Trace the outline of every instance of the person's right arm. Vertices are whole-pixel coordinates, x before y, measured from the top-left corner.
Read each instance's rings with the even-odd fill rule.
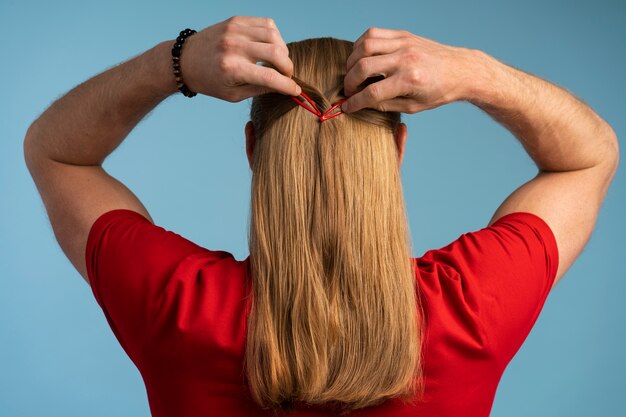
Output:
[[[516,136],[539,169],[535,177],[515,190],[497,209],[489,224],[511,212],[529,212],[542,218],[551,228],[555,236],[559,252],[559,262],[555,283],[562,277],[585,247],[593,231],[602,202],[617,169],[619,157],[619,144],[613,129],[590,108],[565,90],[544,80],[506,65],[481,51],[444,45],[403,31],[372,28],[367,31],[355,42],[354,51],[348,61],[344,89],[349,99],[341,109],[350,112],[369,107],[384,111],[397,111],[412,113],[434,108],[451,102],[464,100],[472,103],[484,110]],[[359,92],[358,86],[369,77],[383,74],[384,80],[371,84]]]

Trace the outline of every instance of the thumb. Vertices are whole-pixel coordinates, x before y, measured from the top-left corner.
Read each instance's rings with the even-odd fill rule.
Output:
[[[258,96],[272,92],[274,91],[265,87],[254,85],[243,86],[238,88],[239,92],[243,97],[242,100],[246,99],[251,97]]]
[[[407,97],[396,97],[391,99],[385,100],[377,104],[375,108],[379,111],[386,112],[399,112],[404,113],[411,114],[423,111],[428,109],[429,107],[419,102],[413,98]]]

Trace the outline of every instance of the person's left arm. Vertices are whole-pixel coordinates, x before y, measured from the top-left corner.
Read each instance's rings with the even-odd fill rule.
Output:
[[[172,69],[171,50],[174,40],[162,42],[147,51],[80,84],[50,106],[28,129],[24,143],[24,158],[45,206],[56,238],[66,256],[88,283],[84,254],[88,234],[95,220],[104,213],[114,209],[128,209],[137,212],[152,221],[149,213],[132,191],[107,173],[102,166],[103,161],[119,145],[142,118],[163,100],[178,91]],[[293,71],[286,45],[271,18],[236,16],[200,31],[185,40],[181,58],[181,68],[184,81],[192,91],[233,102],[239,101],[269,91],[298,95],[301,90],[290,77]],[[276,69],[255,65],[258,60],[272,64]]]

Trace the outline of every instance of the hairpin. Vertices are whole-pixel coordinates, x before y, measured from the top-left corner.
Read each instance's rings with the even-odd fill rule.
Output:
[[[322,113],[319,109],[316,104],[306,93],[302,92],[301,95],[303,97],[307,100],[309,105],[298,98],[298,96],[290,96],[293,100],[310,112],[314,114],[319,118],[320,122],[322,122],[338,116],[343,113],[343,112],[339,106],[345,101],[347,100],[346,98],[342,99],[331,107],[326,112]],[[331,114],[337,107],[339,110],[333,114]]]

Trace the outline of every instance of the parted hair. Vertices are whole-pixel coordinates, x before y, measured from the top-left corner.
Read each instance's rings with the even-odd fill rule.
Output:
[[[423,315],[412,256],[412,246],[400,175],[399,152],[393,135],[401,120],[400,113],[367,109],[339,116],[321,123],[318,118],[297,104],[287,95],[268,93],[253,97],[250,114],[256,137],[252,158],[251,208],[249,226],[251,297],[245,357],[245,374],[251,397],[263,408],[278,412],[290,410],[297,403],[332,408],[342,414],[397,398],[407,402],[416,401],[423,393],[422,357]],[[343,88],[347,59],[353,49],[353,42],[328,37],[303,40],[287,44],[294,67],[294,79],[323,112],[345,96]]]

